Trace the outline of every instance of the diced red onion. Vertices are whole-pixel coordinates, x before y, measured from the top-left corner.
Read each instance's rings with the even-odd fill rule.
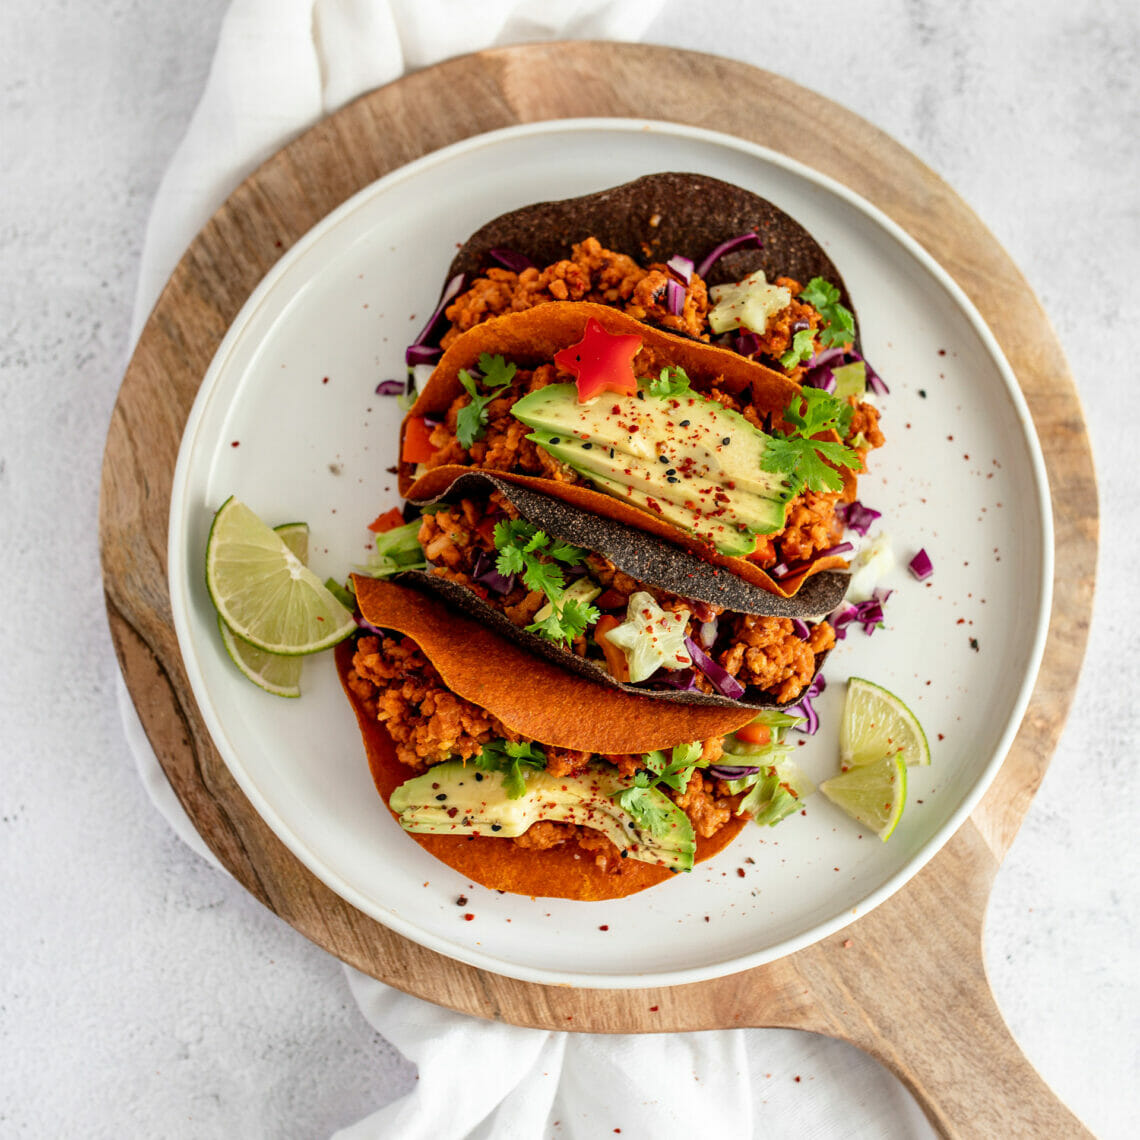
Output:
[[[829,367],[834,363],[842,364],[847,362],[845,350],[840,347],[833,347],[823,350],[806,363],[808,372],[827,366]]]
[[[691,281],[694,268],[693,260],[680,255],[675,255],[666,262],[667,269],[680,281],[687,286]]]
[[[707,771],[709,775],[717,779],[726,780],[733,780],[757,774],[762,770],[760,766],[743,766],[714,764],[708,766]]]
[[[716,246],[700,263],[696,269],[697,275],[705,279],[713,265],[721,258],[730,252],[743,247],[763,248],[763,243],[754,231],[749,231],[726,240]]]
[[[856,358],[863,361],[865,369],[865,377],[867,383],[875,394],[882,396],[888,395],[890,390],[881,377],[865,359],[857,354],[853,354]]]
[[[463,288],[465,284],[465,274],[461,273],[453,277],[448,283],[444,290],[438,305],[413,342],[408,351],[413,347],[425,345],[433,338],[444,318],[446,308],[454,298]]]
[[[488,250],[488,255],[505,268],[515,273],[519,273],[528,268],[535,268],[534,262],[524,255],[512,250],[501,248]]]
[[[933,572],[933,568],[931,559],[923,547],[912,559],[909,564],[909,570],[915,578],[921,581],[931,576]]]
[[[718,631],[718,620],[715,616],[709,620],[701,623],[698,630],[698,638],[701,645],[705,650],[711,650],[715,642]]]
[[[683,312],[686,294],[685,286],[670,277],[666,283],[665,298],[665,308],[670,315],[680,316]]]
[[[683,641],[693,660],[694,665],[706,676],[720,694],[733,699],[738,699],[744,695],[745,689],[735,678],[709,656],[704,651],[693,639],[687,637]]]
[[[804,331],[810,328],[810,322],[803,319],[798,319],[792,323],[789,329],[790,335],[794,336],[797,332]]]
[[[818,552],[813,561],[827,557],[851,552],[854,548],[853,543],[844,541]]]
[[[398,396],[404,394],[406,387],[404,382],[396,380],[384,380],[379,383],[375,389],[376,395],[387,396]]]
[[[791,619],[795,634],[800,640],[807,641],[810,637],[810,627],[802,619],[796,618]]]
[[[836,513],[844,523],[846,527],[862,536],[866,536],[871,525],[875,520],[881,517],[881,512],[865,506],[856,499],[849,503],[836,503]]]
[[[443,354],[441,348],[422,344],[412,344],[405,350],[405,358],[406,364],[413,367],[422,364],[434,365]]]

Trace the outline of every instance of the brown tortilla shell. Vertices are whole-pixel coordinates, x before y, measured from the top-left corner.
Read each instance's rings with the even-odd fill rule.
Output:
[[[847,290],[837,269],[818,242],[803,226],[770,202],[745,189],[699,173],[669,172],[648,175],[620,186],[577,198],[529,205],[498,217],[474,232],[453,260],[447,279],[462,271],[474,277],[496,263],[489,255],[491,249],[508,249],[527,256],[541,268],[569,256],[573,245],[593,236],[607,249],[626,254],[645,266],[681,254],[697,264],[723,241],[751,230],[758,233],[763,248],[733,251],[716,262],[706,278],[709,285],[737,281],[761,268],[769,280],[786,275],[805,285],[814,277],[821,276],[840,289],[844,305],[851,308]]]
[[[443,416],[463,390],[458,372],[475,366],[483,353],[501,354],[508,360],[527,366],[551,360],[556,352],[582,338],[587,320],[596,319],[611,333],[641,335],[644,344],[638,358],[648,374],[668,363],[684,367],[696,391],[714,387],[737,394],[749,391],[752,405],[763,415],[779,415],[800,389],[793,381],[725,349],[690,340],[650,327],[608,306],[577,302],[553,302],[483,322],[460,336],[444,354],[401,427],[401,442],[409,418],[427,415]],[[798,572],[777,580],[749,560],[720,554],[710,544],[643,509],[591,487],[545,478],[495,471],[497,477],[555,497],[593,513],[655,535],[778,596],[794,597],[806,578],[825,570],[846,568],[847,563],[839,555],[815,560]],[[415,465],[401,461],[399,469],[399,492],[417,504],[430,502],[447,492],[454,480],[472,467],[451,463],[414,478]],[[846,467],[840,473],[851,498],[853,474]]]
[[[753,719],[756,711],[748,707],[662,703],[653,697],[602,686],[537,657],[476,621],[445,606],[440,600],[403,585],[354,575],[353,581],[360,613],[369,624],[401,633],[415,641],[452,691],[493,714],[507,727],[540,744],[607,755],[635,754],[729,734]]]
[[[407,834],[426,851],[473,882],[492,889],[536,897],[553,897],[596,902],[630,895],[674,877],[674,873],[662,867],[630,859],[622,860],[617,873],[605,873],[575,843],[540,851],[529,850],[507,840],[487,836],[469,837]],[[335,650],[337,668],[346,693],[356,714],[374,783],[386,806],[394,789],[409,777],[409,769],[397,760],[392,740],[386,730],[366,712],[346,684],[353,653],[351,642],[342,642]],[[742,817],[734,817],[709,840],[697,836],[696,862],[703,861],[729,845],[747,821]]]

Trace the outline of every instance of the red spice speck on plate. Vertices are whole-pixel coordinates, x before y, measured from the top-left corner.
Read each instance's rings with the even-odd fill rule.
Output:
[[[240,445],[240,441],[236,440],[234,440],[231,444],[231,448],[236,448]]]
[[[464,921],[472,921],[475,917],[473,913],[468,912],[463,915]]]
[[[605,932],[609,930],[609,926],[605,924],[598,926],[598,930]]]

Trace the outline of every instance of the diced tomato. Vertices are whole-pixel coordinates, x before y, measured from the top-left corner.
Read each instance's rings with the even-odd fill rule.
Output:
[[[476,535],[490,548],[494,548],[494,530],[496,523],[494,517],[484,517],[476,528]]]
[[[377,516],[366,528],[375,533],[383,533],[404,525],[405,520],[399,508],[394,507]]]
[[[629,678],[628,664],[624,651],[618,646],[611,644],[605,635],[623,623],[619,619],[611,615],[603,615],[596,624],[594,628],[594,640],[602,650],[610,673],[617,681],[628,682]]]
[[[416,464],[429,461],[435,453],[435,448],[430,441],[431,429],[423,417],[413,417],[408,420],[405,428],[402,451],[402,458],[404,462]]]
[[[768,725],[757,722],[752,722],[736,730],[734,734],[737,739],[744,743],[759,745],[769,744],[771,740],[771,730]]]

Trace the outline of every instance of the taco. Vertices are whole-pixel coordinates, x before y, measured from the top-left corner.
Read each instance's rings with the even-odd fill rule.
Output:
[[[810,360],[842,344],[857,353],[858,339],[853,305],[842,277],[822,247],[802,225],[772,203],[740,187],[699,173],[656,173],[599,193],[521,207],[486,223],[463,244],[450,266],[448,296],[434,332],[445,349],[462,333],[489,318],[550,301],[589,301],[613,306],[644,322],[687,336],[718,343],[800,380]],[[430,359],[430,347],[421,344],[412,359]]]
[[[422,508],[422,516],[379,533],[369,572],[433,592],[535,653],[600,683],[681,703],[742,705],[758,708],[795,704],[817,674],[836,639],[824,617],[842,604],[849,576],[835,571],[817,575],[793,598],[780,598],[729,573],[712,573],[701,559],[653,536],[485,472],[466,472],[455,481],[445,495]]]
[[[441,495],[462,472],[475,466],[663,538],[776,594],[791,597],[813,573],[845,566],[841,524],[835,505],[855,498],[856,476],[867,450],[882,443],[873,406],[805,386],[732,352],[650,327],[615,309],[587,302],[551,303],[486,321],[454,340],[406,416],[401,433],[400,491],[417,504]]]
[[[394,583],[355,577],[361,633],[336,648],[338,671],[358,717],[377,789],[397,821],[421,846],[470,880],[494,889],[530,895],[592,900],[622,897],[661,882],[723,849],[750,817],[769,825],[792,813],[811,788],[779,738],[791,717],[748,709],[661,705],[644,697],[601,686],[537,659],[436,599]]]

